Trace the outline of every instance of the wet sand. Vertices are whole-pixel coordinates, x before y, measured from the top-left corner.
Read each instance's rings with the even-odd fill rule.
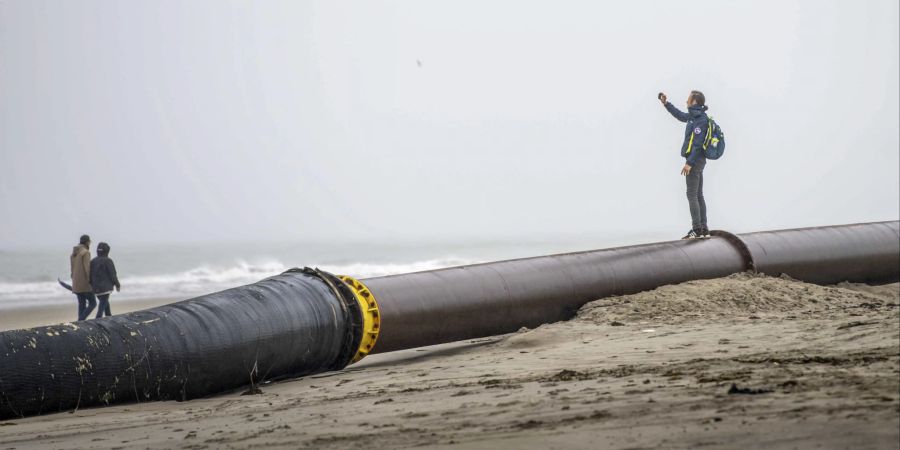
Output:
[[[77,304],[73,294],[71,304],[7,309],[0,310],[0,331],[63,323],[77,320]],[[120,314],[159,306],[181,300],[167,299],[148,299],[117,301],[114,293],[110,305],[113,314]],[[96,309],[91,314],[92,319],[96,313]]]
[[[880,449],[900,447],[900,286],[843,285],[824,287],[783,279],[740,274],[721,279],[690,282],[633,295],[595,301],[582,308],[575,319],[507,335],[372,356],[346,370],[264,385],[260,395],[240,395],[240,391],[198,400],[124,405],[0,422],[0,448],[354,448],[376,445],[380,448],[614,448],[619,449],[694,448],[769,448]]]

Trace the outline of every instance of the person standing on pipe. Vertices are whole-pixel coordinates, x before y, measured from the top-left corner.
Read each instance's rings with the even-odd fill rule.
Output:
[[[99,301],[96,318],[100,318],[104,316],[111,316],[111,312],[109,303],[109,299],[114,287],[116,291],[120,291],[120,284],[118,280],[115,265],[112,259],[108,257],[110,250],[110,246],[104,242],[100,242],[97,246],[97,250],[98,256],[92,259],[90,265],[90,278],[93,291]]]
[[[686,114],[670,103],[664,93],[659,93],[658,98],[668,112],[678,120],[686,123],[684,138],[681,150],[681,156],[687,159],[680,173],[686,178],[686,191],[692,222],[692,229],[681,239],[710,238],[707,220],[707,213],[705,201],[703,194],[703,171],[707,162],[704,152],[703,145],[709,126],[709,119],[706,113],[705,96],[701,91],[692,90],[686,102],[688,110]]]
[[[82,235],[78,245],[74,247],[70,258],[70,262],[72,286],[72,292],[76,295],[78,304],[78,320],[81,321],[86,319],[93,310],[96,304],[96,300],[90,282],[91,269],[90,238],[88,235]]]

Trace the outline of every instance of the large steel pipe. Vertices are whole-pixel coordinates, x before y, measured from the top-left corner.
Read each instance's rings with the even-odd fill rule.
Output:
[[[663,285],[696,279],[720,277],[745,270],[746,262],[739,249],[723,238],[703,240],[678,241],[488,263],[362,280],[375,296],[382,314],[382,328],[374,352],[386,352],[407,348],[512,332],[522,327],[532,327],[569,318],[585,303],[603,297],[643,291]]]
[[[897,281],[900,268],[900,221],[870,223],[750,233],[738,235],[752,255],[754,268],[759,272],[774,276],[786,274],[796,279],[819,284],[831,284],[845,281],[874,284],[882,284]]]
[[[509,332],[567,318],[588,301],[612,295],[628,294],[689,280],[720,277],[748,269],[774,275],[784,273],[801,280],[824,284],[844,281],[882,283],[900,280],[900,221],[732,235],[719,230],[712,239],[668,242],[514,260],[359,280],[309,269],[295,270],[250,285],[144,311],[83,322],[0,333],[0,419],[116,402],[194,398],[270,379],[338,369],[372,352],[383,352]]]
[[[639,292],[664,285],[692,280],[715,278],[750,269],[777,276],[784,273],[800,280],[823,284],[845,281],[876,283],[895,281],[900,277],[900,221],[810,228],[734,235],[719,231],[714,238],[706,240],[685,240],[489,263],[362,280],[377,298],[382,315],[382,329],[374,353],[512,332],[523,326],[529,327],[569,318],[586,302],[605,297]]]

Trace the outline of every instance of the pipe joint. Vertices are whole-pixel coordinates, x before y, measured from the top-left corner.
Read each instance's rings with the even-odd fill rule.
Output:
[[[337,276],[351,289],[358,303],[362,318],[363,323],[361,340],[358,349],[351,362],[351,364],[360,360],[370,353],[376,342],[380,331],[380,315],[376,298],[366,286],[358,280],[352,277],[344,275]]]
[[[315,268],[305,267],[301,269],[294,268],[286,272],[300,272],[318,278],[328,286],[334,295],[338,299],[345,317],[347,326],[339,357],[335,361],[330,370],[339,370],[362,358],[358,353],[364,335],[365,323],[362,303],[357,299],[358,295],[354,289],[338,277],[326,271]]]
[[[757,268],[752,253],[747,245],[739,236],[724,230],[711,230],[709,235],[722,238],[735,247],[741,255],[744,260],[745,266],[744,270],[746,271],[757,272]]]

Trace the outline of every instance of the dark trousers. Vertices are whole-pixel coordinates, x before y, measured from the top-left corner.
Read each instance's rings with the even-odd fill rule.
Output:
[[[97,309],[97,313],[96,318],[100,318],[104,316],[111,316],[109,301],[110,294],[105,294],[101,295],[96,295],[99,302]]]
[[[707,227],[707,219],[706,206],[703,194],[703,169],[705,168],[706,160],[702,158],[693,165],[690,172],[686,177],[686,191],[692,222],[692,230],[698,230]]]
[[[93,293],[88,292],[86,293],[76,293],[78,304],[78,321],[86,320],[96,306],[96,301],[95,297]]]

